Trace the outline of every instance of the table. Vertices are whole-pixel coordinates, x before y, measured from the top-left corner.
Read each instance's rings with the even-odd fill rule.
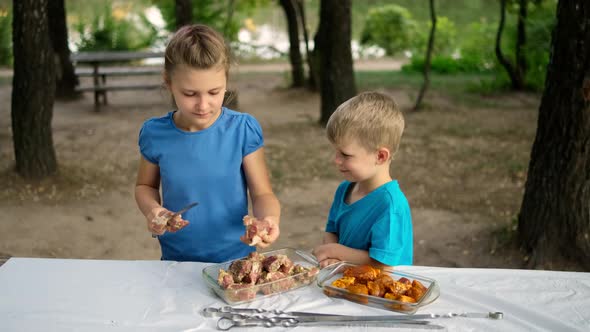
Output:
[[[0,267],[0,330],[8,331],[215,331],[216,319],[202,317],[199,312],[203,307],[227,305],[208,288],[201,276],[202,268],[209,264],[192,262],[87,260],[28,258],[12,258]],[[590,273],[518,270],[449,268],[407,266],[396,269],[436,279],[440,283],[441,295],[434,303],[420,309],[418,313],[477,312],[500,311],[504,313],[504,320],[456,318],[434,320],[433,324],[443,325],[450,331],[590,331]],[[345,314],[388,314],[389,312],[339,299],[327,297],[315,284],[307,287],[242,305],[246,307]],[[393,330],[381,327],[330,327],[332,331],[378,331]],[[328,327],[309,327],[302,326],[294,328],[274,327],[267,331],[325,331]],[[236,328],[231,331],[258,331],[264,328]],[[402,329],[406,331],[424,331],[420,329]]]
[[[107,104],[106,92],[114,90],[156,89],[161,87],[161,84],[132,84],[106,85],[106,76],[148,75],[161,74],[162,68],[147,67],[139,68],[124,68],[118,67],[100,68],[101,65],[108,63],[115,63],[154,58],[164,59],[164,52],[142,52],[120,51],[101,51],[97,52],[82,52],[71,54],[71,60],[77,65],[83,63],[88,63],[93,68],[89,71],[76,67],[76,74],[79,76],[93,76],[93,86],[77,87],[77,92],[94,91],[95,106],[98,110],[100,103],[101,96],[104,104]]]

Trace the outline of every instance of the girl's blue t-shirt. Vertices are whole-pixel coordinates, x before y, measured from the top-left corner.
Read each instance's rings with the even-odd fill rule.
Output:
[[[248,212],[247,184],[242,164],[243,158],[263,146],[262,130],[255,118],[250,115],[223,108],[219,118],[208,128],[195,132],[186,132],[175,126],[173,119],[174,110],[165,116],[146,120],[139,133],[139,146],[142,156],[148,161],[160,167],[162,206],[171,211],[178,211],[184,206],[195,201],[200,204],[181,215],[190,224],[176,233],[167,232],[159,237],[163,260],[213,262],[222,262],[246,256],[255,249],[239,241],[245,230],[242,219]]]
[[[336,192],[330,211],[325,231],[336,234],[338,238],[338,243],[353,248],[368,251],[370,257],[386,265],[412,265],[413,259],[413,233],[410,206],[397,181],[393,180],[379,187],[351,205],[345,202],[348,191],[352,188],[353,183],[345,181],[340,184]]]

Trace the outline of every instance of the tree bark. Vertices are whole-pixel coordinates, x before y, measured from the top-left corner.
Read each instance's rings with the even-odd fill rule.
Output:
[[[78,78],[75,74],[75,70],[70,57],[71,53],[68,44],[68,32],[67,27],[66,12],[64,4],[64,0],[50,0],[48,4],[49,31],[52,44],[55,54],[57,82],[56,83],[56,97],[60,99],[72,99],[79,96],[75,89],[79,82]]]
[[[286,16],[290,47],[289,56],[291,65],[292,81],[292,87],[303,87],[305,84],[305,79],[303,66],[303,62],[300,49],[300,42],[297,15],[297,10],[294,1],[296,0],[279,0],[280,4],[284,11]]]
[[[16,160],[16,171],[25,178],[41,178],[56,172],[57,166],[52,137],[51,124],[56,81],[54,56],[48,30],[47,0],[13,0],[14,15],[13,22],[13,48],[14,60],[12,98],[11,112],[14,148]]]
[[[305,45],[306,58],[309,72],[308,86],[312,91],[316,91],[319,79],[319,74],[318,70],[315,65],[313,60],[313,56],[310,50],[309,43],[309,36],[308,29],[306,21],[305,5],[303,0],[295,0],[297,7],[297,13],[299,18],[303,33]]]
[[[175,0],[175,9],[176,27],[177,29],[185,25],[192,24],[192,5],[191,0]]]
[[[430,0],[431,27],[425,61],[423,72],[424,76],[424,81],[419,93],[414,109],[416,111],[420,109],[423,98],[429,86],[430,82],[429,76],[430,72],[431,64],[432,53],[435,37],[437,18],[434,4],[434,0]]]
[[[563,257],[576,261],[588,271],[590,267],[590,2],[583,0],[560,0],[557,9],[557,23],[553,32],[551,52],[544,91],[540,106],[536,137],[532,149],[524,195],[518,220],[518,236],[520,244],[531,254],[530,267],[551,268],[552,263]]]
[[[524,77],[516,70],[514,65],[506,58],[502,51],[501,46],[501,39],[504,26],[505,22],[505,14],[506,0],[500,0],[500,20],[496,36],[495,46],[495,50],[496,56],[501,65],[504,67],[510,78],[513,90],[524,90]]]
[[[320,70],[321,111],[320,124],[325,125],[332,114],[341,103],[353,97],[356,93],[351,46],[351,0],[321,0],[320,16],[321,24],[321,29],[319,39],[321,43],[321,49],[319,54]]]

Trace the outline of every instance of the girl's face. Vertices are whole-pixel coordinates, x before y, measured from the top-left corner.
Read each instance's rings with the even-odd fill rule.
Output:
[[[227,77],[223,67],[216,67],[208,69],[197,69],[184,65],[179,65],[172,73],[166,81],[178,108],[177,116],[175,116],[175,122],[183,129],[189,131],[196,131],[206,129],[216,121],[220,114],[226,88]]]
[[[370,152],[366,149],[358,144],[355,140],[349,140],[348,142],[339,144],[332,144],[335,150],[334,163],[342,176],[347,180],[351,182],[361,182],[373,178],[377,173],[377,163],[378,157],[377,152]]]

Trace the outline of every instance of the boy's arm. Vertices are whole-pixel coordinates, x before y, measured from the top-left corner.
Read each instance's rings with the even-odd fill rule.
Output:
[[[338,236],[334,233],[329,232],[325,232],[324,235],[323,240],[323,244],[336,243],[338,243]]]
[[[339,261],[346,261],[355,264],[363,265],[367,264],[382,268],[389,267],[375,260],[370,257],[368,251],[348,247],[337,243],[337,236],[333,233],[326,233],[324,236],[324,244],[316,247],[313,251],[313,253],[316,257],[322,268],[326,266],[330,265]],[[335,239],[335,242],[327,242]]]

